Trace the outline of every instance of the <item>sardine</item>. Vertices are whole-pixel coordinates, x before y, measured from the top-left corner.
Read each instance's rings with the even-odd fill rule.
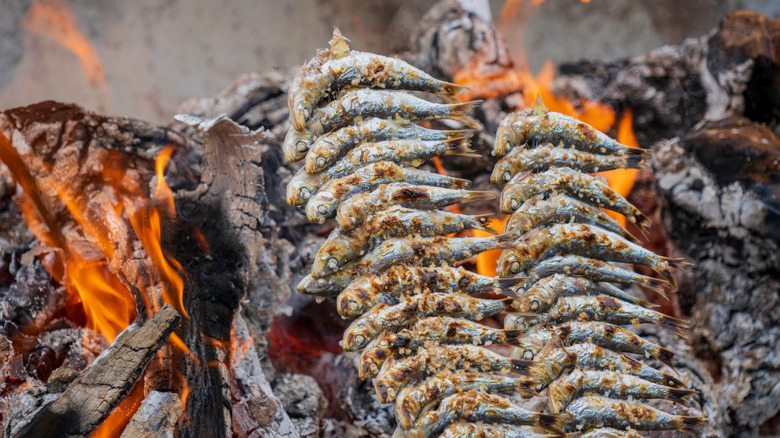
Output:
[[[538,315],[521,318],[524,323],[524,327],[517,327],[521,330],[527,330],[530,326],[542,323],[556,324],[576,319],[583,319],[606,322],[619,325],[646,323],[653,324],[666,329],[684,338],[689,328],[688,322],[639,306],[621,301],[610,296],[570,296],[559,298],[553,306]],[[521,321],[515,321],[516,327]]]
[[[550,412],[557,415],[572,401],[587,392],[605,396],[612,398],[625,399],[629,398],[638,400],[657,399],[667,399],[687,407],[684,398],[694,395],[697,391],[673,388],[650,382],[637,377],[613,371],[598,371],[574,369],[571,373],[552,382],[548,387],[548,396]]]
[[[658,359],[674,370],[673,363],[674,353],[658,345],[644,339],[629,331],[609,323],[572,321],[567,323],[552,327],[536,326],[524,336],[518,339],[517,344],[522,358],[532,358],[548,344],[567,346],[585,343],[592,343],[609,350],[620,353],[630,353],[641,354]],[[518,329],[509,321],[505,321],[505,326],[509,329]]]
[[[419,125],[377,118],[369,118],[326,134],[316,139],[307,154],[304,168],[307,173],[313,174],[322,172],[336,162],[338,158],[366,142],[378,142],[388,140],[404,140],[437,141],[443,142],[470,137],[474,131],[469,129],[463,130],[437,130],[425,128]]]
[[[414,386],[404,388],[399,394],[395,402],[395,417],[402,428],[410,428],[427,405],[437,400],[459,392],[474,390],[479,390],[491,392],[516,392],[525,398],[529,398],[536,394],[533,390],[534,383],[533,379],[502,376],[488,373],[462,373],[448,374],[435,375]]]
[[[367,89],[363,88],[344,93],[337,99],[322,107],[315,109],[310,119],[301,130],[291,127],[282,145],[286,155],[290,151],[295,151],[292,162],[302,159],[314,141],[324,134],[353,123],[357,120],[370,117],[377,117],[409,122],[443,119],[455,120],[473,128],[478,128],[480,123],[467,114],[481,102],[479,101],[451,104],[432,103],[408,93],[397,91]]]
[[[598,177],[593,176],[568,168],[552,168],[540,173],[522,172],[515,175],[505,187],[501,195],[500,207],[502,212],[511,213],[533,196],[543,194],[553,194],[562,193],[592,205],[608,209],[622,214],[641,229],[647,228],[651,221],[640,211]]]
[[[517,426],[509,424],[501,424],[474,422],[456,422],[449,425],[438,438],[494,438],[498,437],[503,438],[555,438],[557,435],[536,432],[532,426]]]
[[[546,311],[557,303],[561,297],[604,295],[620,299],[636,305],[642,305],[646,307],[646,302],[638,299],[608,283],[595,282],[585,278],[569,276],[568,274],[556,274],[540,279],[519,296],[518,300],[521,304],[521,309],[525,312],[532,312],[537,313]]]
[[[375,380],[374,385],[380,402],[385,403],[394,400],[403,388],[427,376],[456,370],[464,372],[471,371],[489,372],[494,371],[508,372],[528,376],[535,362],[508,358],[481,347],[465,345],[457,346],[435,346],[418,350],[417,354],[397,360],[391,359],[385,362]]]
[[[500,123],[495,139],[493,155],[502,157],[515,147],[525,144],[531,147],[542,144],[550,143],[559,147],[569,147],[586,152],[622,156],[627,156],[637,149],[622,144],[590,126],[572,117],[554,112],[534,110],[529,110],[513,113],[506,116]]]
[[[337,302],[337,309],[343,317],[356,317],[366,312],[377,303],[396,304],[401,297],[423,292],[450,292],[457,291],[468,294],[486,293],[501,294],[509,296],[518,296],[511,287],[524,280],[524,278],[513,278],[503,279],[479,275],[460,267],[429,267],[396,265],[381,273],[367,273],[351,283],[340,293]]]
[[[355,194],[372,191],[379,185],[403,180],[408,183],[429,186],[460,189],[468,185],[470,181],[463,179],[420,170],[412,167],[400,166],[391,162],[383,161],[368,165],[357,170],[349,176],[328,181],[316,194],[312,196],[306,206],[306,214],[310,222],[322,223],[329,218],[334,217],[339,204]]]
[[[637,402],[610,399],[597,396],[589,396],[577,399],[566,408],[565,412],[571,415],[571,420],[567,425],[570,431],[593,426],[605,426],[625,429],[630,428],[637,430],[680,430],[688,433],[693,436],[694,428],[706,422],[707,418],[697,417],[672,415]]]
[[[465,319],[438,316],[422,319],[412,326],[393,333],[384,333],[370,342],[362,352],[359,358],[358,367],[359,376],[364,380],[374,377],[388,358],[401,356],[403,352],[413,351],[426,345],[519,345],[519,338],[525,334],[518,330],[505,330],[493,328]]]
[[[315,70],[309,72],[299,86],[290,88],[289,107],[295,129],[301,130],[309,120],[316,107],[327,97],[347,87],[369,87],[385,89],[422,91],[436,94],[452,100],[451,96],[465,91],[466,87],[439,80],[399,59],[364,52],[350,51],[347,55],[336,59],[330,59]]]
[[[644,161],[647,152],[642,149],[630,149],[628,155],[604,155],[585,152],[570,148],[554,147],[551,143],[543,146],[533,148],[515,147],[504,157],[497,162],[491,175],[491,184],[503,184],[509,182],[513,176],[519,172],[541,172],[553,167],[565,167],[575,169],[587,173],[593,173],[625,168],[647,170],[648,166]]]
[[[626,230],[615,220],[598,208],[574,199],[562,194],[558,194],[549,199],[544,199],[542,195],[536,195],[527,200],[516,210],[512,214],[505,224],[504,232],[519,230],[526,232],[538,227],[558,223],[565,223],[574,222],[595,225],[624,237],[638,244],[638,239]]]
[[[473,216],[451,213],[444,211],[431,211],[425,212],[397,206],[373,215],[370,221],[359,227],[346,231],[338,228],[334,230],[320,249],[315,258],[312,269],[312,275],[316,277],[324,276],[337,270],[346,263],[363,255],[381,242],[389,238],[413,235],[423,237],[430,237],[455,233],[468,229],[476,229],[495,233],[489,225],[491,215],[479,216]]]
[[[532,377],[540,384],[534,389],[539,392],[550,383],[559,377],[564,370],[576,367],[581,369],[602,370],[614,371],[638,377],[642,379],[662,385],[678,388],[685,388],[684,383],[670,374],[662,372],[639,361],[623,354],[608,350],[592,343],[584,343],[565,346],[555,346],[551,348],[546,345],[535,345],[529,342],[524,347],[513,350],[512,357],[520,359],[537,360]]]
[[[530,269],[533,265],[551,257],[562,254],[572,254],[607,261],[638,264],[647,266],[667,278],[675,288],[677,283],[670,270],[679,264],[682,260],[662,257],[616,234],[595,226],[580,224],[557,224],[546,228],[538,228],[525,233],[517,242],[521,247],[503,252],[498,262],[498,275],[504,277],[513,276]]]
[[[393,206],[401,206],[413,209],[425,210],[440,209],[454,204],[493,199],[497,196],[490,192],[460,190],[428,186],[420,186],[403,182],[381,185],[371,192],[356,195],[345,201],[340,205],[336,216],[337,223],[343,230],[348,230],[363,224],[367,217],[379,211],[386,210]]]
[[[639,433],[632,429],[630,430],[621,430],[610,428],[597,427],[597,428],[587,432],[579,436],[579,438],[643,438]]]
[[[662,289],[664,285],[671,287],[669,280],[645,276],[634,271],[618,267],[609,263],[576,255],[569,255],[565,256],[557,256],[543,261],[533,266],[527,273],[526,285],[533,284],[543,279],[559,273],[575,277],[583,277],[594,282],[601,282],[604,287],[600,288],[610,290],[602,293],[628,302],[646,307],[652,307],[656,305],[638,299],[608,283],[615,283],[629,286],[638,285],[649,289],[668,299],[666,292]]]
[[[505,313],[513,313],[518,311],[519,303],[512,298],[500,299],[483,299],[471,297],[460,293],[448,294],[423,294],[402,298],[397,305],[389,305],[382,303],[375,306],[368,312],[356,320],[345,330],[341,346],[346,351],[355,351],[365,348],[368,343],[384,331],[409,325],[417,319],[432,316],[450,316],[472,320],[480,320],[490,316]]]
[[[442,432],[446,427],[455,422],[461,420],[476,422],[500,423],[518,425],[530,425],[543,428],[560,436],[565,436],[561,429],[567,420],[567,416],[557,416],[544,414],[523,409],[503,397],[478,391],[472,390],[446,397],[435,410],[431,410],[423,414],[405,433],[411,438],[435,436]]]

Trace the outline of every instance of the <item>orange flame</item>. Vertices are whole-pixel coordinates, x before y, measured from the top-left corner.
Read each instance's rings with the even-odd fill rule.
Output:
[[[35,0],[31,4],[22,22],[23,27],[27,30],[41,35],[54,41],[66,48],[78,57],[82,65],[85,74],[92,84],[107,84],[107,79],[102,65],[94,47],[79,30],[78,22],[71,12],[65,0]]]

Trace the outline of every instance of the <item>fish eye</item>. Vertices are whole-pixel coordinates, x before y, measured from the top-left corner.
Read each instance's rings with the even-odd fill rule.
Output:
[[[320,286],[325,286],[327,284],[327,280],[323,278],[321,278],[317,280],[317,284]]]
[[[308,148],[308,146],[306,142],[302,140],[299,140],[296,144],[296,150],[299,152],[306,152]]]
[[[316,159],[316,163],[319,168],[323,167],[326,165],[326,161],[324,157],[321,156]]]
[[[359,334],[354,336],[354,341],[357,346],[363,346],[361,345],[365,342],[365,338],[363,335]]]
[[[510,207],[514,210],[516,210],[518,207],[518,203],[517,199],[513,198],[511,198],[510,201]]]
[[[354,312],[358,310],[359,310],[360,305],[356,302],[351,300],[348,303],[348,309]]]
[[[510,180],[512,176],[510,171],[505,171],[503,175],[503,179],[506,181],[508,181]]]
[[[512,146],[509,140],[505,140],[504,145],[505,152],[510,150],[512,147]]]
[[[318,206],[317,207],[317,211],[320,215],[324,215],[328,214],[328,209],[325,205],[321,204]]]
[[[530,305],[529,307],[531,311],[538,311],[540,307],[540,304],[538,300],[532,300]]]
[[[307,200],[309,199],[311,195],[311,191],[307,188],[304,187],[299,190],[299,194],[302,200]]]
[[[334,271],[338,268],[338,261],[337,259],[332,257],[328,259],[326,264],[329,270]]]
[[[302,110],[303,119],[305,120],[309,120],[308,119],[311,114],[311,111],[307,108],[306,108]]]
[[[520,263],[516,261],[510,265],[510,273],[513,274],[517,274],[520,270]]]
[[[530,350],[524,350],[523,354],[522,356],[524,360],[533,360],[534,358],[534,353]]]

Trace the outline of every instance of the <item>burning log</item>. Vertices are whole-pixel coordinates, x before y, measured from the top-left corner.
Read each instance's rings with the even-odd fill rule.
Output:
[[[21,438],[42,436],[57,437],[88,436],[107,417],[109,413],[124,397],[136,383],[147,365],[181,321],[179,314],[170,305],[165,305],[151,318],[139,327],[130,327],[120,335],[110,347],[86,370],[72,382],[67,387],[52,403],[46,406],[26,425],[9,428],[9,435]]]

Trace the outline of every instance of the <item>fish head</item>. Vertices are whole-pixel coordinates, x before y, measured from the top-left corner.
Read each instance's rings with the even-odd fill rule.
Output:
[[[306,206],[306,212],[308,220],[315,223],[323,223],[328,219],[335,215],[338,204],[338,200],[328,191],[320,191],[313,197],[309,201]]]
[[[511,213],[518,209],[520,205],[520,197],[516,193],[515,187],[511,187],[510,190],[504,190],[501,195],[500,204],[500,208],[503,213]]]
[[[325,135],[317,139],[310,147],[310,152],[306,158],[305,168],[307,173],[317,173],[325,170],[328,166],[334,162],[339,153],[339,149],[334,139],[336,132]]]
[[[353,252],[353,250],[347,238],[341,235],[341,238],[328,239],[319,250],[313,262],[312,272],[320,276],[324,276],[337,271],[345,262],[350,260]]]
[[[299,206],[308,202],[310,198],[316,194],[319,187],[317,184],[310,180],[303,178],[296,178],[294,177],[287,186],[287,203],[292,206]]]
[[[506,125],[502,122],[497,131],[494,143],[492,154],[495,156],[504,156],[515,146],[519,145],[520,141],[516,131],[514,130],[513,126]]]
[[[510,181],[512,177],[515,173],[514,167],[511,160],[506,159],[508,158],[503,158],[496,163],[496,164],[491,175],[490,182],[493,184],[505,184]]]
[[[499,259],[497,265],[497,275],[500,277],[508,277],[517,276],[527,265],[526,257],[521,254],[519,250],[513,249],[504,250]]]
[[[359,201],[369,196],[369,193],[362,193],[354,196],[342,203],[340,205],[337,212],[337,222],[343,226],[347,225],[351,228],[357,226],[361,223],[361,210],[360,206],[364,203]]]
[[[389,355],[386,349],[386,342],[383,335],[372,341],[363,351],[359,359],[358,369],[359,377],[363,380],[367,380],[377,375],[383,363],[388,359]],[[380,344],[385,341],[385,345]]]
[[[369,299],[369,294],[361,286],[354,287],[350,285],[349,289],[342,291],[337,300],[337,309],[340,315],[354,318],[360,316],[372,308],[374,304],[373,300]]]
[[[291,120],[296,130],[303,131],[305,125],[311,117],[313,109],[315,105],[316,94],[312,89],[311,91],[307,89],[307,90],[301,92],[296,95],[291,108]]]
[[[299,161],[305,157],[308,150],[314,139],[314,135],[305,131],[299,131],[291,127],[287,134],[282,145],[285,158],[290,163]]]
[[[341,345],[345,351],[356,351],[364,348],[378,335],[381,330],[379,326],[370,318],[364,316],[354,321],[345,331]]]
[[[322,296],[331,296],[330,292],[337,292],[342,286],[334,279],[330,279],[325,277],[315,278],[310,275],[306,275],[299,283],[296,288],[299,293],[307,295]]]

